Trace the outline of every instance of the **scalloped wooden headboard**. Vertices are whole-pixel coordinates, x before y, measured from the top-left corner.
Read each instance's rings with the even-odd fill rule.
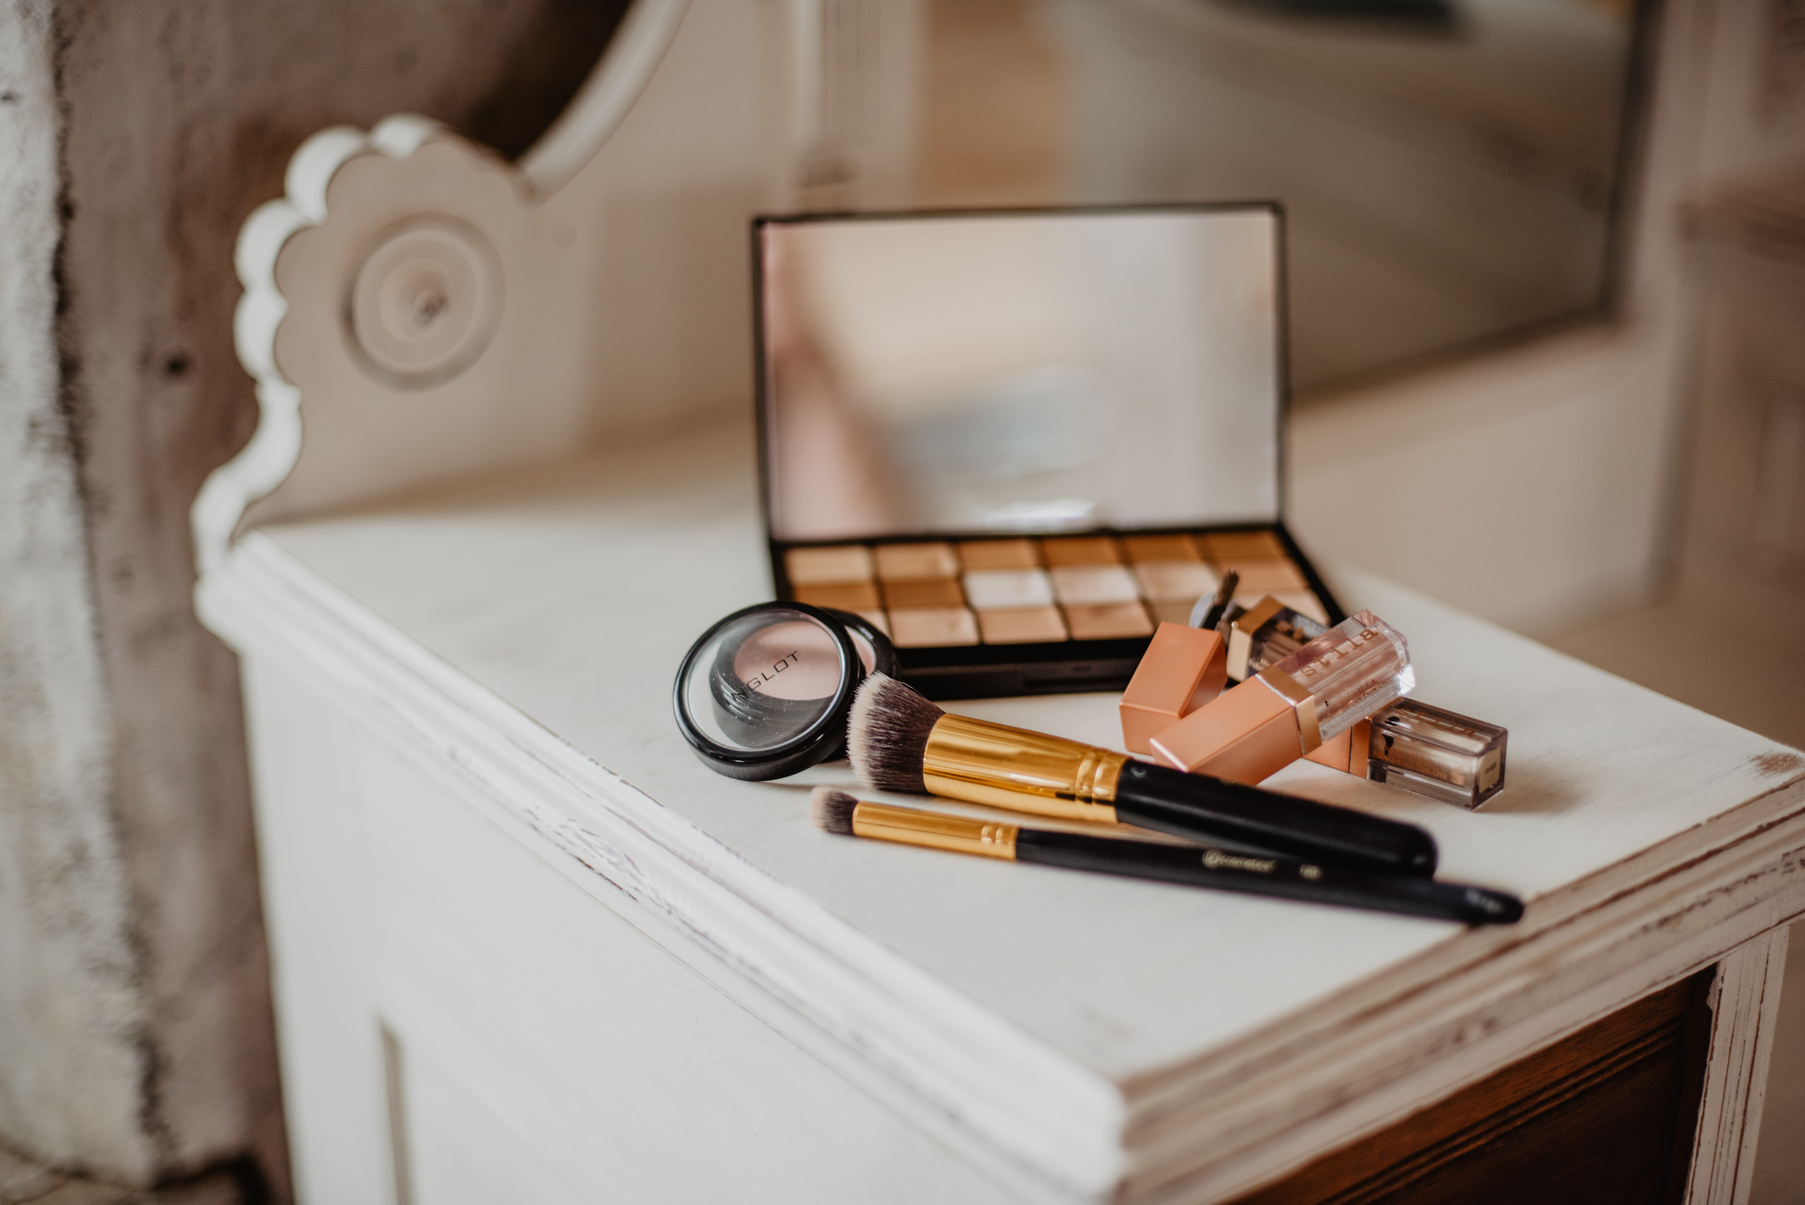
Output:
[[[552,458],[626,428],[670,424],[749,399],[752,374],[747,224],[752,214],[809,203],[806,165],[823,154],[821,129],[853,130],[853,143],[824,149],[853,164],[856,184],[830,198],[843,205],[900,199],[910,148],[907,126],[878,112],[849,125],[821,119],[845,95],[830,76],[855,69],[847,47],[834,45],[827,4],[776,6],[755,0],[639,0],[567,113],[515,164],[422,117],[395,115],[367,132],[340,126],[313,135],[293,155],[283,197],[260,207],[244,225],[236,255],[244,293],[235,319],[238,354],[255,381],[261,421],[249,445],[208,479],[191,513],[202,572],[220,564],[237,532],[250,524],[344,508],[448,479]],[[872,48],[890,79],[911,79],[914,29],[886,2],[881,42],[870,34],[876,23],[837,23],[869,40],[856,69],[869,72]],[[898,93],[886,110],[904,112],[911,98]],[[879,0],[839,0],[874,9]]]

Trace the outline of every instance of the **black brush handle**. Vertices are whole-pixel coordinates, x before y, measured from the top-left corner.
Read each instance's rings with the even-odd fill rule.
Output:
[[[1293,856],[1397,874],[1431,877],[1437,865],[1437,848],[1431,835],[1419,827],[1268,790],[1132,760],[1124,766],[1117,781],[1114,805],[1121,821],[1206,842],[1214,840],[1245,843]]]
[[[1018,861],[1258,895],[1456,921],[1472,925],[1513,923],[1522,916],[1523,906],[1518,897],[1489,889],[1413,876],[1377,874],[1286,858],[1251,855],[1232,850],[1120,840],[1047,830],[1020,829],[1014,851]]]

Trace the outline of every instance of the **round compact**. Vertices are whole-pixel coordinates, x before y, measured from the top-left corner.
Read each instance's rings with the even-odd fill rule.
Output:
[[[795,603],[764,603],[736,612],[712,626],[685,655],[674,685],[673,704],[680,730],[702,761],[717,772],[739,779],[764,780],[782,777],[843,755],[848,716],[857,687],[870,672],[896,673],[896,651],[882,631],[858,615]]]

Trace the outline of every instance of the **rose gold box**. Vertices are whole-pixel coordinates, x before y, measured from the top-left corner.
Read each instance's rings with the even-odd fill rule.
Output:
[[[1168,622],[1160,625],[1124,693],[1119,708],[1125,749],[1144,754],[1152,753],[1151,738],[1220,694],[1226,681],[1226,646],[1219,633]]]
[[[1301,757],[1303,751],[1298,720],[1293,704],[1256,679],[1237,686],[1151,739],[1151,750],[1159,762],[1186,771],[1254,785]]]
[[[1415,683],[1404,636],[1369,611],[1362,611],[1260,673],[1218,696],[1150,740],[1158,761],[1185,771],[1256,784],[1291,762],[1319,751],[1326,741],[1345,736],[1363,720],[1409,691]],[[1352,757],[1352,736],[1345,746],[1326,757],[1346,769]]]
[[[1361,777],[1366,777],[1369,757],[1371,720],[1363,720],[1347,731],[1327,739],[1315,750],[1305,755],[1307,760]]]

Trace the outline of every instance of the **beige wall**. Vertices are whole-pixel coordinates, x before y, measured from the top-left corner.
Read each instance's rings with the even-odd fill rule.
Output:
[[[1291,471],[1293,527],[1320,556],[1368,565],[1422,591],[1536,636],[1552,636],[1609,613],[1649,602],[1670,584],[1682,510],[1699,331],[1697,250],[1683,230],[1686,211],[1745,175],[1805,154],[1805,105],[1780,106],[1762,90],[1773,48],[1765,5],[1753,0],[1724,4],[1677,0],[1663,7],[1623,300],[1615,318],[1302,407],[1294,416]]]

